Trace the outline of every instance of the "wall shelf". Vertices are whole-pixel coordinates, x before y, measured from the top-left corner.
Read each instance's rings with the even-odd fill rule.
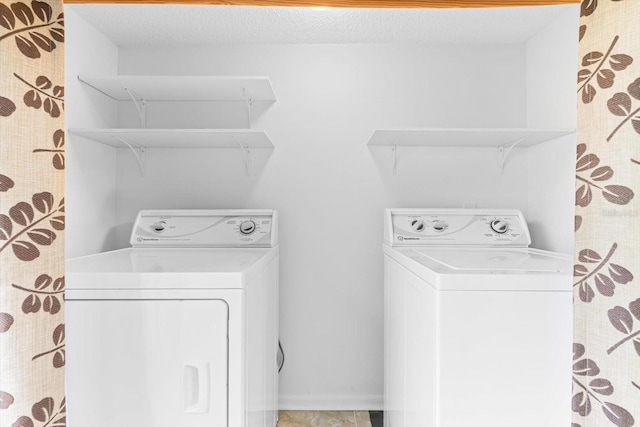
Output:
[[[563,129],[555,129],[551,130],[541,129],[493,128],[426,128],[420,129],[376,130],[368,142],[368,146],[412,146],[435,147],[493,147],[508,146],[521,139],[523,140],[517,146],[527,147],[564,136],[575,132],[575,130]]]
[[[70,133],[88,138],[100,143],[120,148],[127,146],[119,140],[123,140],[135,147],[160,148],[238,148],[242,145],[248,148],[273,148],[271,141],[264,131],[243,129],[109,129],[69,129]]]
[[[153,76],[131,75],[116,75],[114,76],[78,76],[79,80],[115,100],[122,101],[132,101],[131,92],[136,100],[159,101],[243,101],[249,100],[258,101],[277,101],[269,77],[255,76],[242,77],[228,76]]]
[[[132,75],[114,75],[110,76],[78,76],[78,80],[113,100],[134,102],[140,119],[141,128],[137,129],[69,129],[70,133],[118,148],[129,148],[137,160],[142,176],[145,172],[145,154],[147,148],[232,148],[241,150],[247,176],[250,172],[250,156],[252,148],[273,148],[271,141],[265,132],[251,129],[253,101],[275,102],[276,98],[269,77],[251,76],[154,76]],[[183,101],[215,101],[230,102],[237,101],[246,103],[249,129],[159,129],[147,128],[147,102],[164,101],[168,102]]]
[[[246,173],[249,176],[251,167],[250,155],[253,148],[274,148],[265,131],[237,129],[110,129],[69,129],[69,133],[91,139],[97,142],[119,148],[129,148],[138,162],[141,174],[145,174],[145,156],[147,148],[200,148],[237,149],[241,151]]]
[[[575,130],[567,129],[538,129],[516,128],[425,128],[416,129],[376,130],[368,142],[368,147],[390,147],[393,153],[393,173],[396,173],[398,149],[399,146],[412,147],[495,147],[498,151],[498,163],[501,174],[511,150],[515,147],[528,147],[558,138],[567,135],[575,133]]]

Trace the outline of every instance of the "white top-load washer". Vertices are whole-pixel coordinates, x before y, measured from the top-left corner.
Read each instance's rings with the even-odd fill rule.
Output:
[[[66,268],[66,344],[67,418],[69,427],[227,427],[275,427],[277,419],[278,281],[277,214],[272,210],[149,210],[138,213],[131,236],[132,247],[68,260]]]
[[[521,212],[512,210],[453,209],[386,209],[384,222],[385,322],[385,427],[557,427],[570,425],[572,314],[571,256],[528,248],[531,242],[527,225]]]

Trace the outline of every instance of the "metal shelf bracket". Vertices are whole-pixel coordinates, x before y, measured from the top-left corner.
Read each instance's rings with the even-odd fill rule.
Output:
[[[247,106],[248,128],[249,129],[253,128],[252,127],[253,105],[253,98],[249,97],[245,88],[242,89],[244,98]]]
[[[392,145],[391,150],[393,154],[393,164],[392,171],[393,175],[396,175],[397,169],[397,146],[394,140],[394,144]]]
[[[147,101],[138,94],[132,89],[124,87],[124,89],[133,101],[139,116],[141,124],[141,128],[147,128]],[[141,101],[139,106],[138,101]],[[137,95],[137,98],[133,95]]]
[[[250,176],[251,164],[251,151],[248,145],[239,140],[234,136],[232,136],[233,141],[239,146],[242,156],[245,168],[245,172],[246,176]]]
[[[113,137],[118,140],[131,150],[139,166],[140,170],[141,176],[145,176],[146,152],[146,147],[138,147],[139,152],[130,144],[125,140],[119,137]]]
[[[391,147],[391,149],[393,156],[392,174],[395,176],[397,172],[397,166],[398,160],[397,156],[398,152],[398,145],[400,141],[401,143],[401,137],[395,137],[393,141]]]
[[[500,170],[500,174],[503,175],[504,171],[504,167],[507,159],[512,149],[517,145],[525,140],[525,137],[519,139],[514,142],[505,150],[508,144],[503,145],[498,147],[499,158],[498,158]]]

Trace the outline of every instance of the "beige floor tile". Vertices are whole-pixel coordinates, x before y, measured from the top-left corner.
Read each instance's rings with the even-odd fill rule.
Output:
[[[278,427],[371,427],[369,415],[368,411],[280,411],[279,416]]]

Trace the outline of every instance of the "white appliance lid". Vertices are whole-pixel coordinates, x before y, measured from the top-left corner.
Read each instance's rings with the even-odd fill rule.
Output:
[[[264,267],[278,254],[278,247],[273,248],[128,248],[70,259],[66,263],[66,285],[67,295],[73,294],[75,290],[120,289],[236,289],[244,287],[247,275]]]
[[[474,272],[513,273],[521,274],[526,273],[568,273],[572,267],[570,256],[527,248],[512,248],[506,249],[488,248],[422,248],[412,250],[419,256],[416,260],[420,261],[420,257],[438,264],[453,273]]]
[[[268,253],[269,249],[253,248],[158,248],[154,249],[142,248],[127,248],[68,260],[66,264],[67,273],[118,273],[122,274],[137,273],[237,273],[246,271]]]

